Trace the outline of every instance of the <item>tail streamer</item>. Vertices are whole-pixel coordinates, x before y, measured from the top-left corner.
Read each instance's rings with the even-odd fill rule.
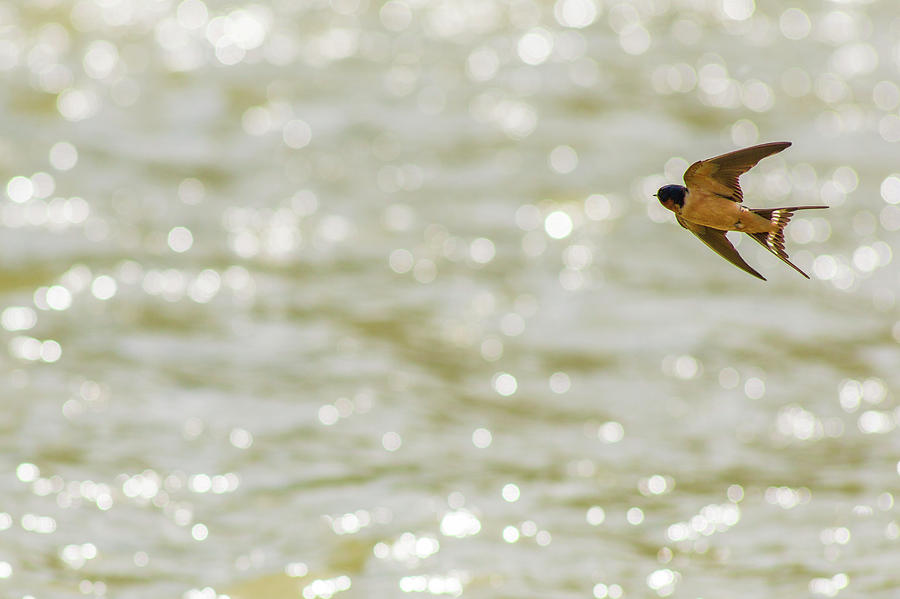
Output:
[[[751,209],[752,212],[769,220],[777,228],[770,232],[750,233],[751,237],[776,256],[795,270],[808,279],[811,277],[791,262],[785,248],[784,230],[797,210],[824,209],[828,206],[796,206],[770,209]]]

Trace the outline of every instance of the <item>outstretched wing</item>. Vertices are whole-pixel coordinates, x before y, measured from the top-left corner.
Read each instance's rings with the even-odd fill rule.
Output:
[[[690,231],[698,238],[710,248],[722,257],[746,272],[762,280],[767,280],[763,276],[750,266],[741,256],[727,238],[725,231],[690,222],[683,219],[679,216],[675,217],[681,226]]]
[[[696,162],[688,168],[684,175],[684,181],[689,190],[701,189],[741,203],[743,198],[742,193],[738,180],[739,176],[755,166],[759,161],[768,156],[782,151],[792,144],[788,142],[772,142],[738,150],[704,160]]]

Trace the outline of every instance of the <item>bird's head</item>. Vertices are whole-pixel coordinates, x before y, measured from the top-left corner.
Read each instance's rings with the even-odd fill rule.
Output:
[[[687,190],[684,186],[678,185],[665,185],[659,189],[655,195],[664,207],[674,212],[679,212],[683,206],[685,195]]]

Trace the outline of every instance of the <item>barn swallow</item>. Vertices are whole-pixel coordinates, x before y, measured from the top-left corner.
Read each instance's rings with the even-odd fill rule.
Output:
[[[684,172],[684,185],[664,185],[655,195],[663,206],[675,213],[678,224],[691,232],[715,252],[744,271],[762,280],[767,280],[743,259],[726,236],[727,230],[745,233],[799,273],[808,279],[808,275],[790,261],[784,246],[784,230],[794,213],[800,210],[823,209],[829,206],[797,206],[767,209],[755,209],[742,206],[743,194],[738,181],[739,176],[751,169],[763,158],[782,151],[790,146],[791,142],[772,142],[738,150],[696,162]]]

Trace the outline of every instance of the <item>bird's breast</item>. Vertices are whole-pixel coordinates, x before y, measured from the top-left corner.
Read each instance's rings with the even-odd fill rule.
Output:
[[[717,229],[729,231],[754,232],[768,231],[772,228],[769,221],[743,208],[742,205],[731,200],[712,193],[700,191],[691,191],[686,194],[681,216],[689,221]]]

